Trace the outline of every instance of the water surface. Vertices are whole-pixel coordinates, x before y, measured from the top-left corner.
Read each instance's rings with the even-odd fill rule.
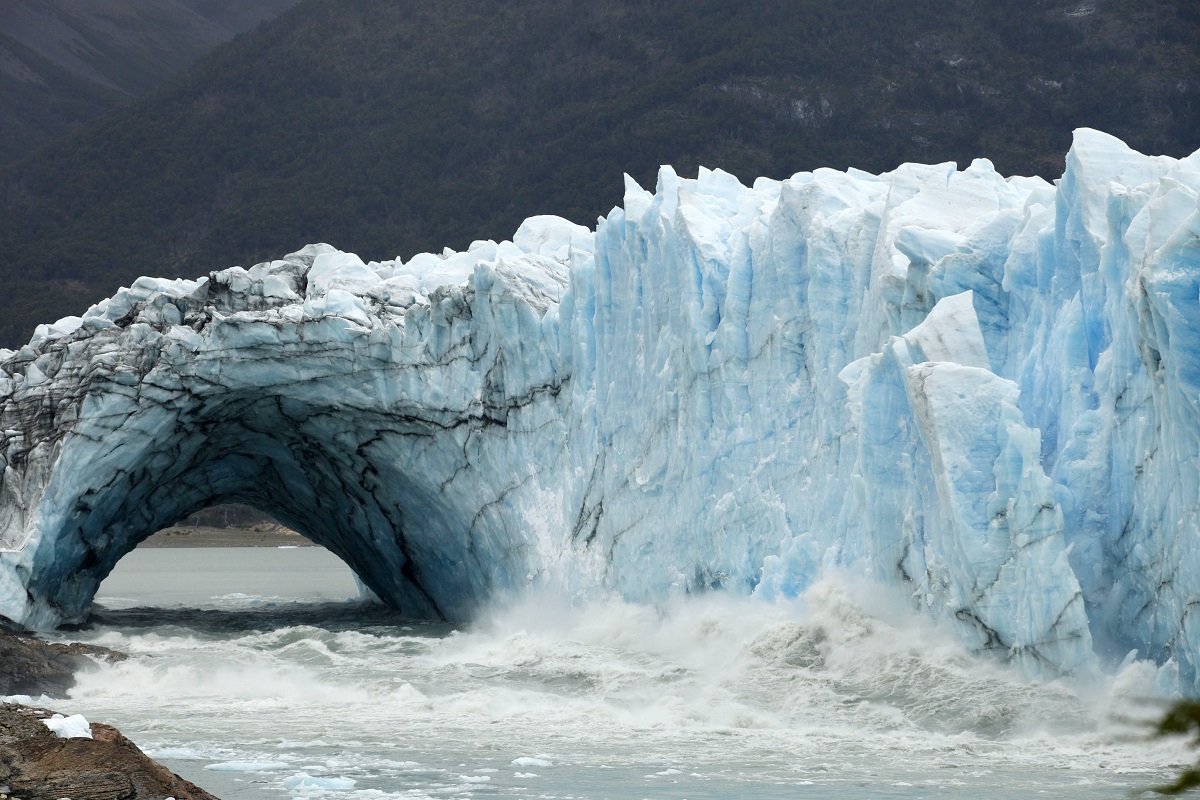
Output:
[[[1190,754],[1174,743],[1149,745],[1121,718],[1148,714],[1140,699],[1153,691],[1156,671],[1143,663],[1088,681],[1030,682],[995,662],[976,659],[933,625],[899,611],[895,599],[837,580],[823,581],[801,601],[779,605],[716,595],[652,608],[616,602],[576,605],[545,596],[494,613],[470,626],[418,623],[358,599],[357,587],[345,567],[324,549],[226,548],[134,551],[102,587],[94,628],[71,636],[126,651],[132,658],[85,675],[59,709],[116,725],[151,755],[225,800],[457,798],[1009,798],[1118,798],[1166,779]]]

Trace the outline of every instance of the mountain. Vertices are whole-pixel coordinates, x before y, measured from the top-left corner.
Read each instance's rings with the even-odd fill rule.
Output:
[[[216,46],[293,6],[294,0],[0,0],[0,166],[6,165],[102,113],[153,91],[170,77]]]
[[[665,162],[687,175],[706,164],[750,179],[830,166],[885,171],[906,160],[961,162],[986,155],[1004,172],[1058,176],[1073,127],[1090,126],[1111,131],[1142,151],[1182,155],[1197,147],[1200,128],[1200,9],[1174,0],[1079,0],[829,3],[821,1],[471,0],[302,0],[294,9],[215,51],[153,96],[82,130],[8,170],[0,180],[3,313],[0,345],[25,342],[36,323],[75,313],[141,274],[196,276],[234,263],[248,264],[321,240],[376,259],[511,235],[524,216],[552,212],[586,224],[608,211],[624,171],[645,184]]]

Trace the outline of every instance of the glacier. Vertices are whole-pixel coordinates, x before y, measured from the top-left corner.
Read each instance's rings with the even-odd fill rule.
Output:
[[[320,244],[251,268],[231,267],[197,280],[140,279],[82,315],[39,327],[27,346],[0,354],[0,614],[34,629],[84,620],[100,581],[143,538],[201,508],[226,501],[253,504],[335,552],[378,597],[416,617],[464,619],[499,597],[545,588],[580,596],[610,592],[638,602],[719,589],[771,599],[797,596],[831,569],[898,587],[913,607],[954,629],[971,649],[1013,662],[1032,675],[1088,674],[1132,651],[1176,669],[1186,688],[1200,683],[1200,360],[1200,153],[1184,159],[1141,155],[1103,132],[1077,130],[1061,181],[999,176],[990,163],[905,165],[883,175],[823,169],[747,185],[716,169],[686,180],[665,166],[652,193],[627,178],[624,200],[591,230],[554,217],[530,217],[509,241],[377,263]]]

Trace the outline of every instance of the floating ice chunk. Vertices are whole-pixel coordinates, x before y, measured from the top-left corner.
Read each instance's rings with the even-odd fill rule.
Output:
[[[157,759],[168,758],[186,760],[202,760],[206,758],[199,750],[189,747],[163,747],[161,748],[147,749],[145,752],[150,756]]]
[[[343,777],[315,777],[302,772],[282,780],[285,789],[310,789],[315,790],[338,791],[352,789],[357,784],[356,780]]]
[[[204,769],[220,772],[259,772],[283,769],[289,766],[283,762],[261,761],[226,761],[205,765]]]

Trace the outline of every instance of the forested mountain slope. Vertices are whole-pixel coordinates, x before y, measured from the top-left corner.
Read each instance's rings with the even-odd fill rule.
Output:
[[[0,165],[9,164],[90,119],[148,93],[210,49],[291,7],[297,0],[0,0]]]
[[[792,0],[750,2],[637,0],[303,0],[289,12],[220,48],[152,97],[104,119],[8,170],[1,180],[0,346],[26,341],[35,324],[82,310],[140,274],[192,276],[289,252],[308,242],[327,241],[371,260],[510,235],[523,217],[540,213],[560,214],[586,225],[621,200],[623,171],[651,185],[658,165],[668,162],[687,175],[699,164],[723,168],[746,180],[826,166],[884,171],[904,161],[992,159],[1000,171],[1058,177],[1075,126],[1100,127],[1144,152],[1181,155],[1200,147],[1200,5],[1167,0],[1026,0],[925,2]]]

